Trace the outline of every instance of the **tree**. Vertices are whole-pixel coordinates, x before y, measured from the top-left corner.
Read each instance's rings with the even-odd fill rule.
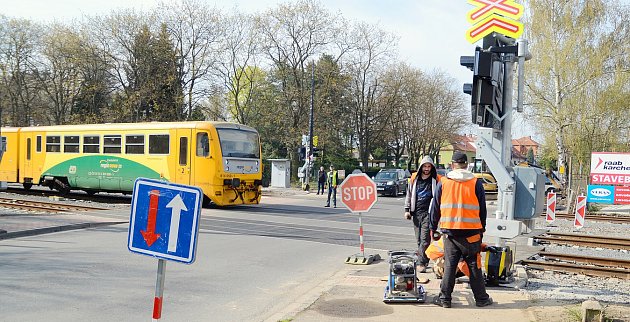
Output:
[[[197,0],[185,0],[174,2],[163,2],[159,8],[157,14],[166,23],[168,31],[174,41],[174,45],[176,49],[178,77],[183,89],[185,109],[185,119],[191,119],[203,105],[204,100],[216,93],[216,87],[212,86],[213,76],[212,71],[222,53],[219,49],[219,42],[221,34],[229,26],[221,24],[221,14],[218,10],[208,8],[204,3]],[[211,111],[216,116],[218,111]]]
[[[318,54],[323,53],[334,38],[335,32],[335,17],[323,8],[321,4],[311,0],[301,0],[295,3],[281,4],[259,16],[257,20],[264,43],[263,49],[266,56],[272,63],[271,82],[279,94],[274,97],[280,100],[276,103],[282,108],[277,116],[283,120],[279,129],[284,135],[282,142],[291,157],[293,168],[297,167],[297,153],[295,152],[302,134],[306,132],[309,112],[309,98],[310,70],[305,69],[307,65]]]
[[[253,17],[237,13],[232,16],[226,18],[223,23],[225,29],[220,41],[222,49],[222,58],[217,63],[217,71],[227,92],[229,108],[230,113],[234,120],[239,123],[249,125],[254,117],[258,114],[256,100],[256,96],[259,91],[260,81],[264,79],[265,73],[258,67],[256,56],[260,48],[259,31],[255,26]]]
[[[466,123],[467,115],[463,95],[456,87],[454,79],[439,71],[425,73],[418,70],[413,72],[414,77],[408,77],[408,87],[406,91],[406,111],[407,115],[405,125],[405,146],[410,159],[407,168],[419,168],[419,159],[423,156],[431,156],[438,163],[437,157],[442,147],[452,141],[454,135],[460,131]]]
[[[535,164],[534,153],[532,148],[529,148],[527,151],[527,156],[526,154],[527,162],[530,164]]]
[[[21,19],[10,19],[0,16],[0,59],[0,69],[4,91],[4,102],[8,102],[9,107],[8,121],[1,123],[16,126],[27,126],[38,121],[34,119],[36,113],[35,108],[39,98],[36,80],[33,76],[37,44],[42,31],[39,26],[27,20]]]
[[[349,108],[350,116],[350,122],[353,127],[360,159],[364,170],[366,170],[373,142],[378,139],[375,134],[384,130],[386,122],[392,114],[392,108],[385,103],[389,100],[397,101],[395,95],[386,97],[386,91],[395,92],[390,88],[386,89],[385,84],[380,81],[388,61],[392,58],[390,55],[395,43],[392,35],[372,25],[364,23],[357,23],[354,27],[351,34],[356,46],[345,58],[346,69],[351,79],[350,84],[350,92],[351,100]]]
[[[41,57],[37,63],[37,69],[34,73],[37,77],[39,85],[48,107],[46,115],[50,124],[66,124],[70,119],[75,102],[80,92],[83,81],[81,72],[80,51],[83,45],[80,35],[63,25],[59,24],[53,24],[48,26],[47,30],[42,39]]]
[[[630,68],[628,36],[629,32],[629,7],[620,5],[616,1],[584,0],[555,1],[551,0],[529,0],[526,6],[527,11],[525,32],[534,58],[527,63],[526,92],[529,103],[532,107],[531,116],[539,125],[546,137],[553,137],[558,155],[558,167],[566,167],[568,155],[573,154],[580,161],[587,163],[591,151],[602,149],[607,150],[619,145],[619,138],[628,133],[627,99],[629,90],[627,86]]]

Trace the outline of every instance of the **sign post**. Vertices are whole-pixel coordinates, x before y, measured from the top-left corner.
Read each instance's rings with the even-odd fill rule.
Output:
[[[191,265],[195,259],[201,205],[203,194],[201,190],[197,187],[174,184],[150,179],[138,178],[134,183],[128,241],[128,249],[132,252],[150,256],[158,259],[158,266],[154,301],[153,312],[153,320],[159,320],[161,315],[166,267],[166,260],[170,260]]]
[[[341,184],[338,189],[341,191],[341,201],[350,211],[359,215],[359,231],[360,253],[347,257],[346,264],[353,264],[366,265],[371,264],[373,261],[381,259],[379,254],[365,256],[362,220],[362,212],[368,212],[377,200],[377,192],[375,183],[364,173],[350,174]]]
[[[555,220],[556,208],[556,193],[554,192],[549,192],[547,195],[547,202],[546,217],[546,221],[548,224],[552,224]]]
[[[581,195],[577,197],[575,214],[574,227],[579,230],[579,229],[583,228],[585,222],[586,202],[586,196],[582,195]]]

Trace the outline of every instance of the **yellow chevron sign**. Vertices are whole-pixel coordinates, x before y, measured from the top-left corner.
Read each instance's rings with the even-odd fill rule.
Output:
[[[523,33],[523,24],[517,20],[523,15],[524,10],[523,6],[512,0],[467,0],[468,3],[476,7],[467,13],[467,19],[473,26],[466,31],[466,38],[470,43],[474,43],[491,33],[496,32],[512,38],[517,38]]]

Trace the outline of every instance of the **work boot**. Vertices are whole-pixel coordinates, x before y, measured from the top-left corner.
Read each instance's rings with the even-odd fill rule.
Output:
[[[479,307],[483,307],[488,306],[493,304],[493,301],[491,297],[489,297],[485,300],[480,301],[476,301],[476,306]]]
[[[433,301],[433,304],[440,306],[444,308],[451,308],[451,301],[449,300],[443,300],[438,296],[436,296]]]

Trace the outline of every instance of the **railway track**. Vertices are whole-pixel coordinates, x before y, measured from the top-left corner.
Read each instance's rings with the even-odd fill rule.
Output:
[[[531,268],[562,272],[575,273],[589,276],[606,277],[613,277],[628,280],[630,280],[630,260],[617,259],[598,257],[576,255],[542,252],[538,254],[538,260],[523,260],[521,263]]]
[[[630,224],[630,216],[621,214],[594,214],[588,213],[590,214],[586,214],[585,219],[588,220],[604,222],[617,223],[624,224],[622,223]],[[572,220],[576,217],[574,214],[556,213],[556,219],[563,219]],[[543,212],[542,217],[547,215]]]
[[[630,250],[630,238],[612,238],[608,236],[599,236],[578,234],[560,233],[547,233],[547,234],[533,238],[539,243],[544,244],[574,245],[588,247],[597,247],[614,249],[625,250]]]
[[[130,204],[131,200],[131,195],[102,193],[90,195],[80,191],[71,191],[64,197],[80,200],[98,203],[113,204]],[[22,196],[29,196],[44,197],[59,196],[59,192],[45,188],[35,186],[29,190],[26,190],[20,187],[13,186],[9,186],[6,191],[9,195],[14,194]],[[7,195],[0,193],[0,195],[6,197]]]
[[[14,198],[0,198],[0,207],[25,210],[30,211],[37,211],[58,213],[59,212],[81,212],[105,210],[107,209],[105,208],[76,205],[56,203],[37,201],[16,199]]]

